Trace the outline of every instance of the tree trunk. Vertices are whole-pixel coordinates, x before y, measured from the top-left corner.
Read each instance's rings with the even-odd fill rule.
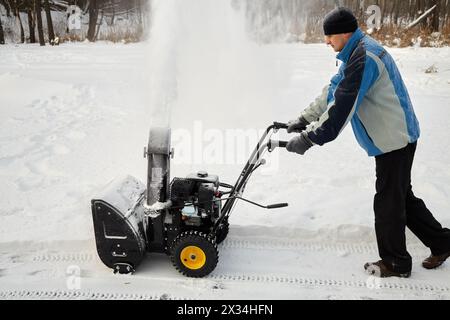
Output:
[[[433,0],[435,6],[436,4],[436,8],[434,11],[433,16],[431,22],[431,28],[433,32],[439,32],[440,28],[440,0]]]
[[[399,1],[392,1],[394,2],[393,7],[394,15],[393,17],[395,25],[399,25],[399,15],[400,17],[399,13],[400,5]]]
[[[428,10],[424,13],[418,18],[416,20],[406,27],[407,30],[412,28],[421,23],[421,22],[425,22],[427,17],[436,9],[436,6],[434,6]]]
[[[97,4],[97,0],[92,0],[90,1],[89,10],[89,25],[87,37],[89,41],[93,42],[95,41],[96,31],[98,16],[99,12]]]
[[[1,15],[0,17],[0,45],[3,44],[5,44],[4,35],[2,24],[1,19]]]
[[[447,0],[445,2],[445,8],[447,8],[447,9],[445,13],[444,26],[446,26],[447,25],[449,21],[448,22],[448,18],[450,11],[450,2]]]
[[[115,4],[113,4],[112,13],[112,15],[110,23],[111,26],[114,25],[115,19]]]
[[[44,34],[43,29],[42,19],[41,10],[41,0],[35,0],[35,12],[37,19],[38,34],[39,38],[39,42],[41,46],[45,46]]]
[[[53,25],[51,14],[51,12],[49,2],[48,0],[44,0],[44,4],[46,16],[48,31],[49,41],[51,44],[55,37]]]
[[[102,9],[102,14],[100,18],[100,22],[98,26],[94,37],[94,41],[96,41],[98,38],[99,33],[101,26],[103,22],[104,15],[104,11]]]
[[[32,12],[32,5],[33,5],[31,0],[29,0],[28,3],[27,7],[28,23],[29,27],[30,43],[34,43],[36,42],[35,33],[35,24]]]
[[[141,26],[142,24],[142,6],[140,1],[139,0],[135,0],[135,5],[137,9],[137,14],[138,22]]]
[[[24,43],[25,41],[25,37],[24,30],[20,14],[20,12],[17,1],[19,0],[15,0],[13,3],[12,8],[15,16],[19,25],[20,31],[20,43]]]
[[[10,13],[11,9],[9,5],[9,3],[4,0],[0,0],[0,5],[1,3],[4,7],[6,11],[6,14],[8,18],[10,17]]]

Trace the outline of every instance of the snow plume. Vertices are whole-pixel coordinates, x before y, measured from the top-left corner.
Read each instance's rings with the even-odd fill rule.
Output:
[[[279,72],[282,61],[274,63],[270,55],[270,50],[262,50],[261,45],[251,40],[246,29],[246,7],[231,0],[155,0],[152,4],[153,19],[148,56],[150,83],[149,91],[152,116],[151,127],[170,127],[172,131],[172,147],[176,148],[175,158],[187,166],[183,170],[196,170],[192,166],[211,162],[218,165],[244,165],[238,159],[247,159],[257,142],[261,129],[265,129],[272,121],[279,118],[280,99],[281,91],[271,85],[272,81],[289,81],[289,77]],[[249,135],[242,134],[239,130],[252,133]]]
[[[256,101],[253,97],[262,97],[267,79],[270,75],[267,71],[264,58],[261,54],[258,45],[252,42],[247,36],[245,22],[245,9],[236,7],[231,0],[212,1],[208,0],[152,0],[152,28],[150,32],[149,49],[147,56],[149,77],[149,102],[151,107],[152,125],[177,127],[200,119],[206,123],[213,123],[218,121],[208,121],[229,113],[231,107],[239,112],[246,109],[250,103],[266,103],[267,99],[261,98]],[[216,116],[207,116],[212,113]]]
[[[215,72],[219,71],[220,60],[229,52],[228,48],[234,46],[235,35],[245,36],[244,30],[235,30],[244,24],[235,25],[233,18],[234,13],[229,0],[212,1],[208,0],[152,0],[151,4],[152,12],[148,60],[150,76],[150,85],[149,89],[152,121],[152,125],[160,127],[170,126],[172,112],[174,104],[178,101],[179,91],[184,89],[186,83],[179,83],[179,78],[187,69],[189,78],[187,83],[207,72],[210,74],[202,80],[214,78],[211,68]],[[206,82],[193,91],[205,90]],[[200,85],[194,81],[194,85]]]
[[[151,111],[151,126],[162,127],[170,127],[171,108],[177,96],[177,83],[176,79],[177,67],[177,49],[178,33],[179,29],[177,27],[178,20],[176,4],[178,0],[153,0],[151,4],[152,6],[152,23],[150,35],[149,51],[147,57],[148,69],[150,74],[149,93],[149,100]]]
[[[258,59],[252,55],[251,44],[247,38],[243,13],[233,8],[230,0],[213,1],[209,0],[183,0],[178,2],[179,17],[178,68],[178,100],[173,111],[173,123],[174,127],[190,125],[194,120],[201,120],[206,127],[211,126],[217,128],[219,119],[226,119],[230,111],[235,108],[237,103],[242,103],[249,92],[247,89],[249,84],[259,82],[254,78],[256,71],[252,62]],[[190,118],[186,118],[187,109],[192,114]]]

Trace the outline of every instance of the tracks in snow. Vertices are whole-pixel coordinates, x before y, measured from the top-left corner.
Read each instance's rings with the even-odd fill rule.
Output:
[[[376,244],[352,243],[344,242],[340,243],[312,242],[306,242],[298,240],[291,240],[273,239],[269,240],[263,239],[252,239],[228,238],[218,250],[227,249],[241,249],[264,250],[270,249],[277,250],[298,250],[308,252],[316,252],[318,251],[340,253],[365,254],[372,254],[379,253]],[[428,250],[419,244],[408,245],[408,251],[421,253]]]
[[[10,291],[0,291],[0,300],[7,299],[59,299],[63,300],[68,299],[93,300],[187,300],[187,299],[174,296],[167,294],[155,294],[127,293],[105,292],[82,291],[70,290],[12,290]]]
[[[320,278],[308,278],[287,276],[267,275],[216,275],[212,274],[207,278],[210,279],[225,281],[241,281],[252,282],[273,283],[293,285],[308,287],[333,287],[356,288],[388,289],[397,290],[417,291],[431,293],[450,293],[450,287],[448,286],[434,285],[426,283],[422,283],[418,282],[412,283],[407,280],[386,280],[380,279],[370,278],[366,281],[352,280],[340,280]]]
[[[265,250],[298,250],[304,252],[328,252],[335,253],[339,255],[346,254],[377,254],[378,250],[376,244],[352,243],[345,242],[339,243],[311,242],[306,242],[299,240],[267,239],[244,239],[237,237],[230,237],[219,246],[219,251],[238,249]],[[37,262],[88,262],[93,260],[96,256],[95,252],[58,252],[54,253],[43,253],[36,254],[32,257],[32,261]],[[409,252],[416,254],[426,254],[428,249],[419,244],[408,245]]]
[[[324,272],[330,277],[329,270],[319,270],[315,273],[298,276],[294,274],[268,274],[259,269],[260,274],[255,274],[253,270],[248,274],[242,273],[242,268],[225,264],[223,268],[219,268],[206,278],[200,279],[198,283],[209,284],[220,284],[226,288],[241,283],[253,284],[264,287],[266,285],[285,286],[291,290],[305,290],[319,288],[324,292],[349,291],[352,296],[354,291],[367,294],[367,289],[382,289],[373,292],[381,292],[390,296],[401,293],[424,296],[442,296],[447,299],[450,295],[450,284],[440,282],[411,279],[379,279],[368,276],[349,276],[345,279],[322,277]],[[283,251],[290,257],[297,252],[314,256],[314,251],[325,256],[344,257],[348,254],[368,255],[377,253],[376,245],[361,243],[352,243],[346,242],[340,243],[306,242],[281,238],[273,238],[265,239],[241,237],[229,237],[218,249],[225,255],[235,255],[246,251],[255,252],[255,259],[260,255],[272,254],[269,251]],[[180,300],[185,299],[174,295],[151,293],[136,293],[102,292],[96,289],[85,291],[59,290],[14,290],[0,291],[0,299],[103,299],[158,300],[163,299]],[[58,268],[62,264],[77,264],[87,271],[90,277],[106,283],[111,281],[112,273],[105,272],[97,273],[92,266],[97,263],[97,255],[95,251],[87,251],[84,245],[84,251],[77,252],[73,250],[83,247],[74,242],[70,252],[65,251],[57,246],[49,251],[20,257],[23,264],[34,264],[33,268]],[[176,282],[187,287],[192,287],[192,279],[176,277],[165,274],[158,268],[150,273],[145,272],[136,274],[133,278],[141,281],[151,281],[155,277],[169,284]],[[424,253],[428,250],[418,244],[409,245],[410,252],[418,255]],[[244,260],[242,264],[244,269],[249,269]],[[302,274],[301,266],[298,273]]]
[[[37,254],[32,257],[32,261],[35,262],[88,262],[93,261],[96,253],[86,252],[75,252],[71,253],[53,253]]]
[[[416,282],[412,282],[408,280],[389,280],[377,279],[373,281],[343,280],[281,276],[271,275],[239,275],[213,274],[204,279],[198,279],[201,281],[213,280],[222,283],[237,282],[235,283],[249,282],[258,283],[259,285],[270,284],[276,284],[308,289],[316,288],[327,289],[332,289],[340,288],[366,290],[368,289],[387,290],[391,293],[401,291],[416,292],[421,294],[436,295],[443,295],[447,297],[450,292],[450,288],[447,286]],[[6,291],[0,291],[0,300],[7,299],[63,299],[104,300],[189,300],[186,298],[172,295],[165,293],[129,293],[89,291],[65,290],[8,290]],[[179,283],[184,283],[187,285],[191,284],[192,279],[175,279]]]

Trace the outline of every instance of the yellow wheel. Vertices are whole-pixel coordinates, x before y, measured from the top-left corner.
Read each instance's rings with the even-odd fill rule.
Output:
[[[201,268],[205,265],[206,261],[206,256],[203,250],[200,248],[196,246],[187,246],[182,250],[180,255],[180,259],[184,266],[192,270],[197,270]]]
[[[171,247],[171,257],[173,265],[184,275],[190,277],[204,277],[214,270],[218,262],[218,254],[217,245],[213,237],[209,237],[205,234],[197,231],[187,231],[177,236]]]

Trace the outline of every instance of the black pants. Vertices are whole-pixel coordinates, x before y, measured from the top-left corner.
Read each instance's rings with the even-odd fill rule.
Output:
[[[391,270],[402,273],[411,271],[412,265],[412,260],[406,248],[405,230],[406,226],[430,249],[433,255],[440,255],[450,251],[450,230],[442,227],[427,208],[423,201],[414,195],[411,184],[411,170],[417,143],[407,145],[405,148],[376,157],[376,194],[374,199],[375,227],[379,252],[381,259]]]

